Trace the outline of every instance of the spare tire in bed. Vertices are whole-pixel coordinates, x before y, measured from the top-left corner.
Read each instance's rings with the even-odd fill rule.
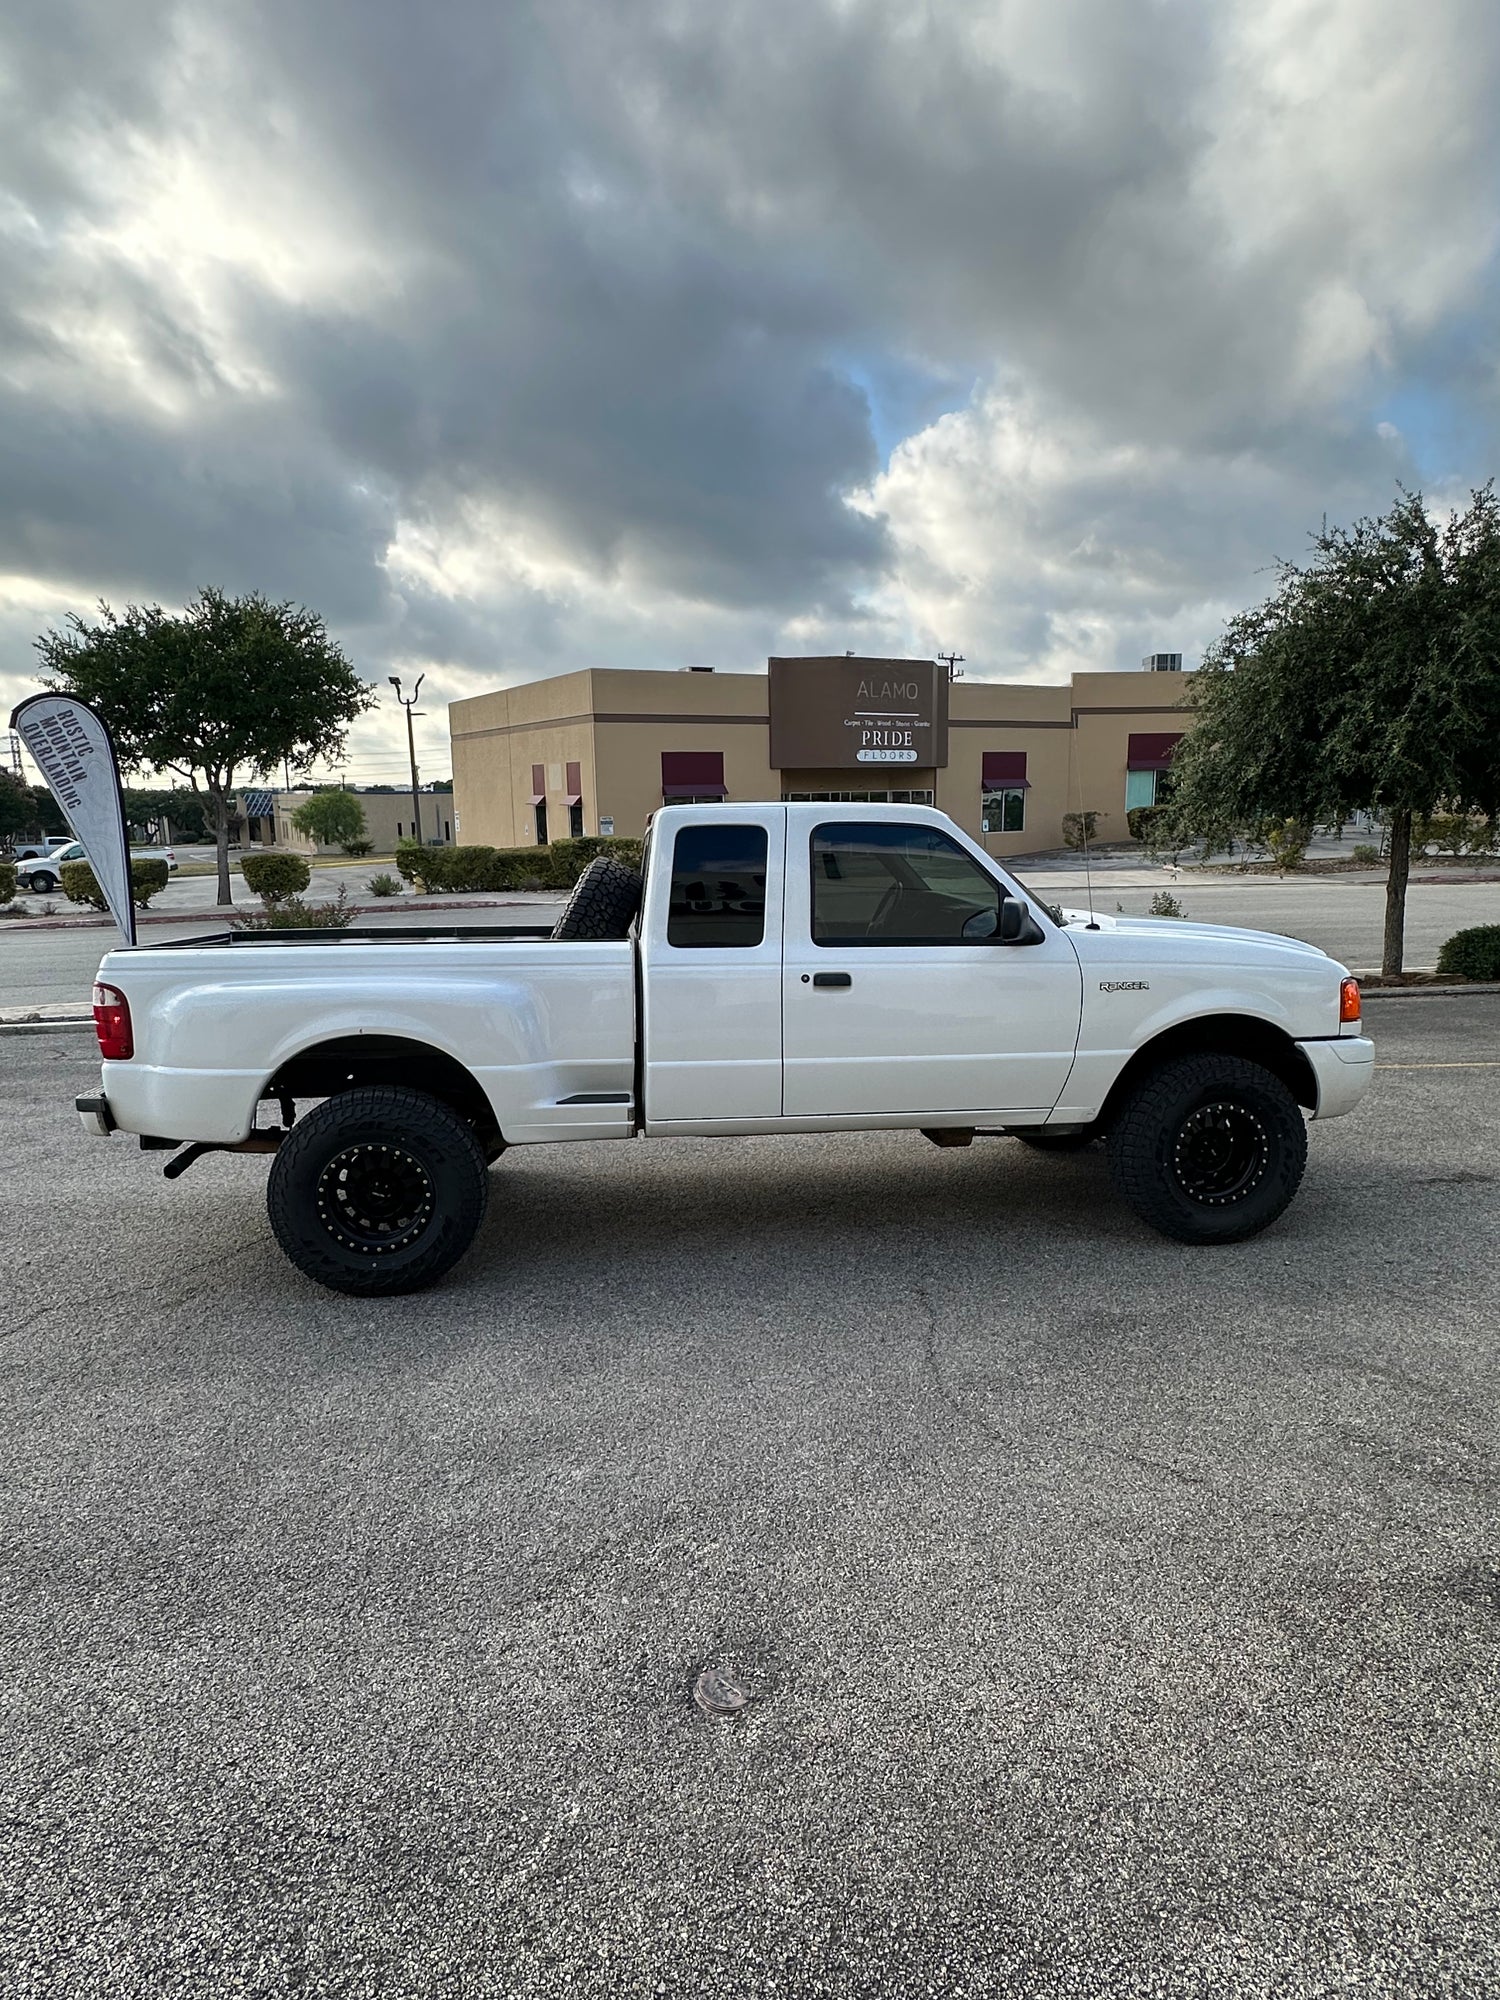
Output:
[[[643,894],[641,873],[611,858],[600,856],[591,861],[581,874],[562,913],[550,934],[554,941],[612,940],[626,938]]]

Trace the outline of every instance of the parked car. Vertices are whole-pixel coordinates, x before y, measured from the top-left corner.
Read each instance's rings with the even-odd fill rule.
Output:
[[[86,1130],[139,1133],[144,1147],[182,1148],[164,1169],[173,1179],[206,1150],[271,1154],[268,1202],[273,1230],[292,1263],[328,1288],[367,1296],[419,1290],[444,1274],[470,1245],[487,1205],[487,1167],[510,1146],[588,1140],[910,1129],[945,1147],[1007,1136],[1053,1152],[1105,1141],[1116,1190],[1144,1221],[1183,1243],[1232,1244],[1267,1228],[1293,1199],[1306,1166],[1307,1123],[1353,1111],[1371,1083],[1374,1045],[1361,1033],[1359,984],[1318,948],[1280,936],[1169,919],[1097,918],[1048,906],[934,808],[797,803],[665,807],[653,819],[642,875],[604,857],[589,864],[555,928],[237,932],[110,951],[93,994],[103,1063],[101,1092],[76,1100]],[[279,1106],[280,1126],[257,1123],[263,1100]]]
[[[45,857],[39,857],[17,864],[17,888],[46,896],[54,893],[60,885],[60,869],[65,862],[89,859],[82,843],[70,840]],[[132,861],[161,860],[166,862],[169,872],[177,872],[178,864],[174,849],[162,847],[132,847],[129,854]]]
[[[18,860],[49,856],[59,848],[73,844],[72,835],[31,839],[18,839],[13,843],[8,858]]]

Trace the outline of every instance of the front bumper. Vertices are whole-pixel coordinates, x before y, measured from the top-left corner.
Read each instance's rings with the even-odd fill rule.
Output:
[[[1334,1039],[1300,1042],[1296,1045],[1309,1062],[1316,1083],[1317,1099],[1313,1113],[1316,1118],[1336,1117],[1354,1110],[1366,1094],[1373,1078],[1374,1042],[1367,1037],[1343,1037]]]

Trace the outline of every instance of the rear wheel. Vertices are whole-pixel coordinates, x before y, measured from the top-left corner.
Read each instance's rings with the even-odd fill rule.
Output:
[[[345,1091],[320,1103],[298,1121],[275,1155],[266,1192],[270,1222],[281,1248],[300,1271],[329,1289],[367,1297],[423,1290],[447,1272],[467,1250],[484,1215],[488,1191],[485,1153],[471,1126],[446,1105],[422,1092],[395,1086],[369,1086]]]
[[[1110,1167],[1118,1190],[1137,1214],[1160,1232],[1179,1241],[1200,1244],[1236,1242],[1261,1232],[1285,1210],[1300,1184],[1306,1162],[1307,1134],[1302,1112],[1283,1081],[1262,1066],[1234,1055],[1208,1054],[1171,1060],[1141,1079],[1108,1134]]]

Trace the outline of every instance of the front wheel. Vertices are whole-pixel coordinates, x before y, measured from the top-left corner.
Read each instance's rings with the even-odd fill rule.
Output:
[[[31,892],[42,895],[50,895],[57,889],[57,879],[44,871],[36,871],[29,877],[28,886]]]
[[[1147,1074],[1130,1095],[1109,1133],[1108,1152],[1114,1183],[1132,1210],[1166,1236],[1192,1244],[1231,1243],[1259,1234],[1285,1210],[1299,1187],[1307,1155],[1306,1125],[1298,1105],[1283,1082],[1259,1064],[1231,1055],[1206,1054],[1176,1059]]]
[[[415,1292],[437,1282],[468,1249],[484,1215],[488,1191],[485,1152],[468,1123],[448,1106],[422,1092],[398,1086],[370,1086],[345,1091],[314,1107],[297,1122],[274,1156],[267,1191],[268,1215],[279,1245],[300,1271],[331,1290],[367,1297]]]

